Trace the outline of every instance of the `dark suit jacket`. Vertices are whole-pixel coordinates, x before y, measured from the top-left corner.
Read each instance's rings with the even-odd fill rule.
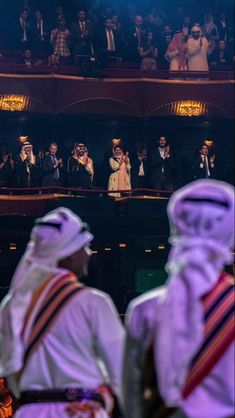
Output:
[[[171,155],[169,158],[163,159],[161,156],[158,148],[157,148],[153,150],[149,160],[149,171],[150,169],[149,176],[151,185],[153,188],[157,188],[156,185],[158,185],[160,177],[161,177],[162,173],[162,169],[164,169],[164,176],[166,180],[167,183],[172,184],[172,174],[174,163],[173,157]]]
[[[79,22],[78,21],[76,22],[72,22],[70,32],[70,39],[72,51],[73,55],[91,55],[91,49],[92,31],[92,27],[90,22],[89,21],[85,21],[85,33],[83,34],[81,30]]]
[[[140,36],[139,38],[137,35],[136,27],[133,25],[130,29],[128,35],[128,52],[129,60],[132,60],[136,62],[140,61],[140,57],[138,47],[142,44],[145,33],[146,33],[144,27]]]
[[[55,179],[55,175],[56,169],[54,168],[54,164],[52,160],[52,158],[50,154],[49,154],[43,159],[42,166],[42,186],[59,186],[61,185],[62,175],[61,169],[59,169],[59,180],[57,180]]]
[[[149,172],[148,167],[148,161],[146,158],[143,162],[143,167],[145,175],[143,176],[139,176],[140,162],[137,156],[133,156],[130,158],[131,168],[131,180],[132,188],[148,187],[148,176]]]
[[[104,28],[103,28],[97,33],[95,45],[96,45],[96,50],[98,53],[109,53],[113,55],[114,56],[120,56],[121,50],[121,39],[119,34],[117,31],[113,30],[113,34],[115,45],[115,51],[113,52],[109,52],[108,49],[108,45],[106,33],[106,29]]]
[[[37,187],[39,184],[39,168],[37,164],[28,166],[27,165],[26,161],[23,161],[17,156],[15,160],[15,164],[16,176],[17,186],[23,188],[33,187]]]
[[[207,174],[207,171],[205,163],[202,161],[201,157],[200,157],[196,159],[193,170],[194,172],[194,176],[193,174],[194,179],[199,179],[208,178]],[[208,164],[210,173],[210,177],[209,178],[215,178],[215,164],[214,167],[211,167],[209,160],[210,160],[210,157],[208,157]]]

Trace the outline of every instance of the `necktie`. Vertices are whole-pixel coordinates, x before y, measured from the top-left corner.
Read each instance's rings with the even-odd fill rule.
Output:
[[[115,45],[113,33],[111,30],[108,30],[108,50],[112,52],[116,51],[115,50]]]
[[[59,171],[59,170],[60,169],[56,168],[53,175],[54,180],[58,181],[60,176]],[[57,158],[53,155],[52,154],[52,159],[54,167],[55,167],[55,166],[57,162]]]
[[[210,177],[210,173],[209,169],[208,160],[206,156],[204,156],[204,163],[206,170],[206,178]]]

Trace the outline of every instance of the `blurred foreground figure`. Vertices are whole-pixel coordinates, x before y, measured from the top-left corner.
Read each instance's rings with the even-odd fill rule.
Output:
[[[106,293],[84,286],[78,279],[86,275],[91,252],[88,246],[93,238],[86,225],[73,212],[65,208],[58,208],[37,221],[32,231],[30,242],[13,278],[9,292],[1,304],[0,329],[1,346],[0,375],[5,376],[12,391],[19,399],[20,407],[16,414],[16,418],[66,418],[70,417],[89,418],[108,418],[113,406],[113,395],[118,395],[119,388],[124,331],[112,301]]]
[[[11,418],[13,417],[12,402],[12,398],[9,393],[9,389],[7,388],[5,383],[5,379],[0,378],[0,418]]]
[[[228,274],[223,272],[224,266],[232,263],[232,251],[234,240],[234,188],[226,183],[213,180],[198,180],[177,191],[172,197],[168,206],[168,214],[171,226],[170,240],[172,247],[168,260],[167,269],[169,276],[166,286],[153,290],[131,302],[129,307],[127,321],[128,333],[123,371],[123,403],[127,418],[161,418],[165,417],[178,418],[228,418],[234,416],[234,279]]]

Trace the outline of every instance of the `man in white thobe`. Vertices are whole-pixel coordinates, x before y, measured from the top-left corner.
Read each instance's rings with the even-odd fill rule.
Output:
[[[13,278],[9,292],[1,304],[0,317],[0,337],[1,341],[0,364],[0,375],[6,376],[11,389],[19,399],[20,405],[15,418],[71,418],[108,418],[113,405],[113,395],[119,395],[122,354],[124,331],[113,303],[108,295],[96,289],[84,286],[78,278],[86,275],[90,253],[89,244],[93,238],[86,226],[73,212],[65,208],[58,208],[37,221],[32,231],[30,242]]]
[[[209,44],[206,38],[202,34],[200,27],[196,25],[194,25],[191,30],[191,36],[188,40],[186,46],[186,54],[188,58],[188,71],[208,71],[209,69],[207,55],[209,55],[211,51],[210,50]]]

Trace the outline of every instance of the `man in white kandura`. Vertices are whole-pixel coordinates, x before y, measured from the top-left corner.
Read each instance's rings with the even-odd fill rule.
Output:
[[[58,208],[37,221],[32,231],[30,241],[14,275],[9,292],[1,304],[0,317],[0,340],[1,344],[0,363],[0,375],[6,376],[11,390],[19,399],[20,405],[15,418],[84,418],[109,418],[113,405],[113,395],[119,396],[120,376],[124,331],[113,303],[108,295],[96,289],[84,286],[78,279],[87,274],[88,261],[91,253],[89,245],[93,237],[79,217],[66,208]]]
[[[172,246],[167,265],[168,279],[165,286],[153,290],[131,302],[128,310],[127,321],[128,332],[123,370],[123,380],[122,401],[127,418],[155,417],[188,418],[234,418],[234,349],[234,278],[223,271],[225,266],[233,263],[232,251],[234,243],[234,189],[231,185],[213,180],[198,180],[177,191],[172,197],[168,206],[168,214],[171,226],[170,242]]]
[[[188,71],[203,71],[207,72],[209,69],[207,56],[211,53],[210,45],[206,37],[202,35],[202,32],[199,25],[194,25],[191,30],[191,35],[188,39],[186,45],[186,55],[188,59]]]

